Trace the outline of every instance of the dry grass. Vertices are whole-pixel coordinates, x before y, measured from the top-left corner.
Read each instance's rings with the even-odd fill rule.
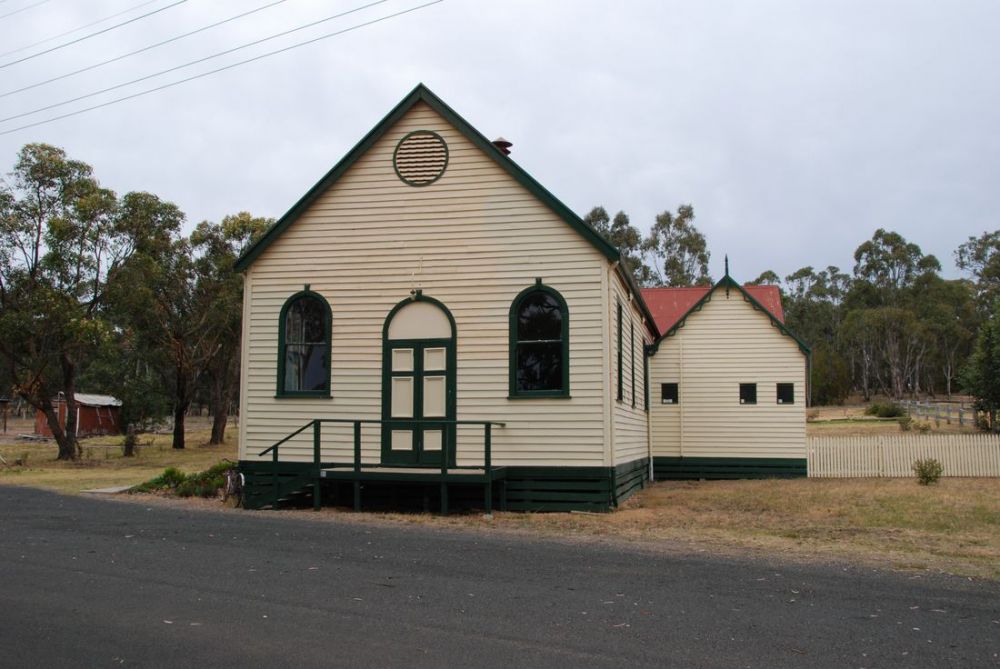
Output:
[[[0,441],[0,453],[9,465],[0,465],[0,484],[38,487],[65,493],[77,493],[84,490],[138,484],[159,474],[167,467],[175,467],[187,473],[202,471],[225,458],[236,460],[236,438],[234,425],[227,429],[227,442],[219,446],[207,446],[210,433],[203,421],[194,421],[191,430],[186,431],[186,448],[181,451],[171,449],[171,435],[139,435],[139,454],[131,459],[122,456],[122,436],[95,437],[82,440],[83,456],[78,462],[62,462],[56,460],[57,449],[54,441],[34,442],[15,440],[16,433],[9,426],[7,438]]]
[[[812,437],[875,436],[880,435],[898,435],[902,433],[897,419],[883,419],[864,415],[865,404],[829,407],[817,407],[808,409],[809,414],[815,417],[807,422],[807,436]],[[971,425],[959,426],[956,417],[950,425],[944,420],[936,421],[932,419],[914,418],[914,421],[929,423],[931,434],[977,433],[976,428]]]
[[[623,509],[607,514],[550,513],[546,514],[497,513],[489,519],[475,513],[442,517],[425,514],[359,514],[360,520],[385,519],[410,524],[522,532],[552,536],[628,542],[651,548],[670,548],[728,554],[752,552],[807,561],[831,559],[854,561],[887,568],[936,571],[1000,581],[1000,479],[943,479],[939,485],[923,487],[911,479],[874,479],[860,480],[800,479],[790,480],[687,482],[658,482],[631,499]],[[351,518],[350,511],[324,509],[324,513]]]

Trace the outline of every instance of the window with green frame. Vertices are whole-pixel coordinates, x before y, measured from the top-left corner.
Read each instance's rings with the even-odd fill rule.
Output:
[[[509,397],[514,398],[547,397],[569,397],[569,315],[565,300],[556,290],[539,283],[521,292],[513,301],[510,309],[509,378]]]
[[[307,289],[290,297],[282,308],[279,320],[279,339],[277,389],[277,396],[311,396],[328,397],[330,392],[331,314],[328,303],[322,296]]]
[[[623,374],[623,343],[622,339],[623,309],[620,300],[617,304],[617,390],[616,397],[617,401],[623,401],[624,397]]]

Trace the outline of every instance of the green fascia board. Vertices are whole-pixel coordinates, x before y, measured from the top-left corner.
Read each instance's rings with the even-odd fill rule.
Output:
[[[811,355],[811,350],[807,344],[790,330],[742,286],[727,274],[710,288],[703,297],[698,300],[671,328],[658,339],[651,349],[651,354],[655,353],[663,340],[675,334],[684,325],[687,318],[693,313],[702,309],[705,304],[710,300],[713,293],[720,288],[734,289],[739,291],[743,297],[754,309],[763,313],[769,318],[771,325],[778,329],[782,334],[791,338],[796,342],[801,352],[807,357]]]
[[[259,240],[248,248],[235,263],[235,270],[245,271],[261,253],[323,193],[334,183],[397,122],[415,105],[422,101],[432,108],[504,170],[588,241],[609,260],[615,262],[620,260],[620,252],[546,189],[428,88],[421,82],[400,102],[317,183],[285,214],[268,229]],[[640,300],[642,295],[635,291]]]
[[[639,306],[642,313],[647,322],[649,330],[653,335],[653,340],[657,341],[661,336],[655,321],[649,309],[642,296],[641,289],[633,276],[624,266],[623,262],[618,262],[615,269],[619,275],[623,280]]]

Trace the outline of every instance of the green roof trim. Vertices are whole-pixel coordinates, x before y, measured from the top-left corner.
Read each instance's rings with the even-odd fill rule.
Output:
[[[651,349],[650,355],[657,351],[661,342],[668,337],[673,336],[684,325],[687,318],[693,313],[702,309],[706,303],[710,301],[713,293],[719,288],[734,289],[738,290],[746,302],[749,302],[754,309],[763,313],[768,317],[772,326],[776,328],[784,335],[789,337],[795,341],[801,352],[807,356],[811,356],[811,350],[807,344],[790,330],[784,323],[777,318],[742,286],[728,274],[728,258],[727,260],[727,273],[715,284],[665,333],[658,339]]]
[[[340,161],[253,244],[247,249],[235,263],[235,270],[245,271],[261,253],[323,193],[334,183],[397,122],[417,103],[424,102],[434,110],[558,216],[579,233],[601,253],[614,263],[622,258],[618,250],[499,149],[421,82],[346,154]],[[636,289],[636,295],[643,306],[641,295]]]

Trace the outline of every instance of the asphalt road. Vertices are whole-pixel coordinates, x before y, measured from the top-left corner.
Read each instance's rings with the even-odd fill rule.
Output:
[[[950,577],[889,573],[842,566],[803,566],[513,536],[334,520],[317,522],[265,512],[219,513],[64,496],[33,490],[0,486],[0,667],[200,666],[205,667],[321,666],[344,667],[547,667],[662,666],[695,667],[1000,667],[1000,585]]]

